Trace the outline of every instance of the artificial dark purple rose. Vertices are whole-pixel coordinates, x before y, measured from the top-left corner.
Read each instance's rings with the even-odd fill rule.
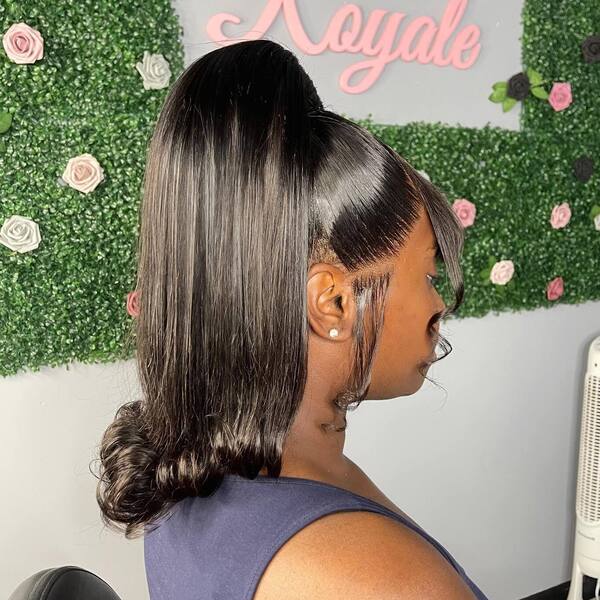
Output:
[[[582,48],[584,60],[589,63],[594,63],[600,61],[600,35],[591,35],[586,38],[582,43]]]
[[[583,182],[587,182],[593,174],[594,170],[594,162],[590,157],[586,156],[582,156],[573,161],[573,167],[575,175],[579,180]]]
[[[530,82],[526,73],[519,73],[512,76],[508,81],[507,95],[517,100],[522,100],[527,97],[530,91]]]

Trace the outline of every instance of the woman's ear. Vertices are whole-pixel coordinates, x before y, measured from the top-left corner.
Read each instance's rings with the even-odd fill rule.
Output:
[[[316,263],[309,269],[307,279],[307,308],[309,323],[314,333],[332,341],[345,341],[351,338],[355,315],[355,304],[352,291],[351,283],[347,277],[347,273],[336,266],[328,263]]]

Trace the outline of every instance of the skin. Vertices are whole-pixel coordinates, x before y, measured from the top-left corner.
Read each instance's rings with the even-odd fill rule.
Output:
[[[344,426],[343,414],[330,406],[331,399],[342,390],[350,365],[352,340],[351,331],[356,312],[349,279],[341,264],[317,263],[309,268],[307,288],[308,314],[310,329],[308,347],[308,376],[302,402],[284,446],[281,475],[319,480],[347,487],[343,482],[357,481],[364,473],[344,455],[345,431],[323,431],[319,424],[334,421],[339,428]],[[419,369],[426,373],[430,362],[435,359],[434,349],[439,333],[439,322],[434,322],[433,335],[427,330],[437,314],[446,307],[429,276],[436,276],[435,247],[437,241],[428,215],[423,207],[420,216],[401,251],[390,260],[396,270],[390,280],[381,338],[375,353],[370,385],[365,399],[387,399],[414,394],[422,385],[424,378]],[[328,334],[335,327],[339,333],[335,339]],[[267,475],[265,467],[258,474]],[[341,309],[335,300],[340,297]]]

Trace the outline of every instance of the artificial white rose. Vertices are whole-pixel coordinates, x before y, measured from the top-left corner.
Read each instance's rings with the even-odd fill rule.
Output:
[[[594,221],[595,229],[600,231],[600,214],[598,214],[594,219]]]
[[[514,273],[514,263],[510,260],[502,260],[495,263],[491,270],[490,275],[490,280],[495,284],[500,285],[504,285],[508,283],[512,278]]]
[[[12,250],[23,253],[36,249],[39,245],[41,238],[38,224],[28,218],[18,215],[13,215],[5,221],[0,231],[0,243]]]
[[[430,181],[430,178],[427,172],[423,170],[417,170],[417,172],[421,174],[423,177],[429,181]]]
[[[160,89],[168,86],[171,75],[170,66],[162,54],[152,54],[148,51],[144,51],[143,60],[137,63],[136,68],[142,76],[144,89]]]
[[[65,183],[77,190],[87,194],[95,189],[100,182],[104,179],[104,171],[96,159],[89,152],[72,158],[68,162],[62,177]]]

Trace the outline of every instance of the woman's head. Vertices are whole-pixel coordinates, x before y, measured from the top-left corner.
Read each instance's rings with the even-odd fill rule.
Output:
[[[435,283],[438,278],[439,246],[426,209],[422,206],[401,251],[380,262],[378,268],[380,276],[390,274],[385,295],[384,317],[377,336],[377,346],[373,356],[368,388],[365,399],[385,399],[412,394],[420,388],[427,368],[437,360],[434,349],[438,341],[443,340],[439,333],[439,322],[447,309]],[[348,271],[339,263],[318,262],[309,268],[307,291],[307,308],[310,327],[309,342],[309,354],[316,354],[316,361],[327,365],[326,370],[348,358],[351,370],[355,352],[347,349],[354,339],[353,327],[356,321],[356,302],[352,288],[353,273]],[[335,336],[333,340],[328,336],[331,329],[335,329]]]
[[[459,259],[463,241],[462,228],[444,196],[394,151],[358,125],[324,108],[313,84],[292,53],[273,41],[255,40],[219,48],[192,63],[175,82],[163,106],[149,146],[141,204],[137,283],[141,311],[133,324],[142,399],[123,405],[102,438],[100,453],[102,471],[97,496],[106,524],[125,523],[128,538],[166,512],[169,506],[185,496],[212,494],[227,472],[254,478],[264,466],[272,477],[280,474],[282,446],[300,405],[308,375],[309,338],[347,346],[344,384],[330,400],[340,411],[369,397],[378,398],[413,393],[422,380],[417,377],[439,336],[436,323],[461,304],[463,288]],[[426,250],[436,239],[456,300],[447,310],[427,276],[435,274],[435,256]],[[339,330],[338,338],[329,338],[330,323]]]

